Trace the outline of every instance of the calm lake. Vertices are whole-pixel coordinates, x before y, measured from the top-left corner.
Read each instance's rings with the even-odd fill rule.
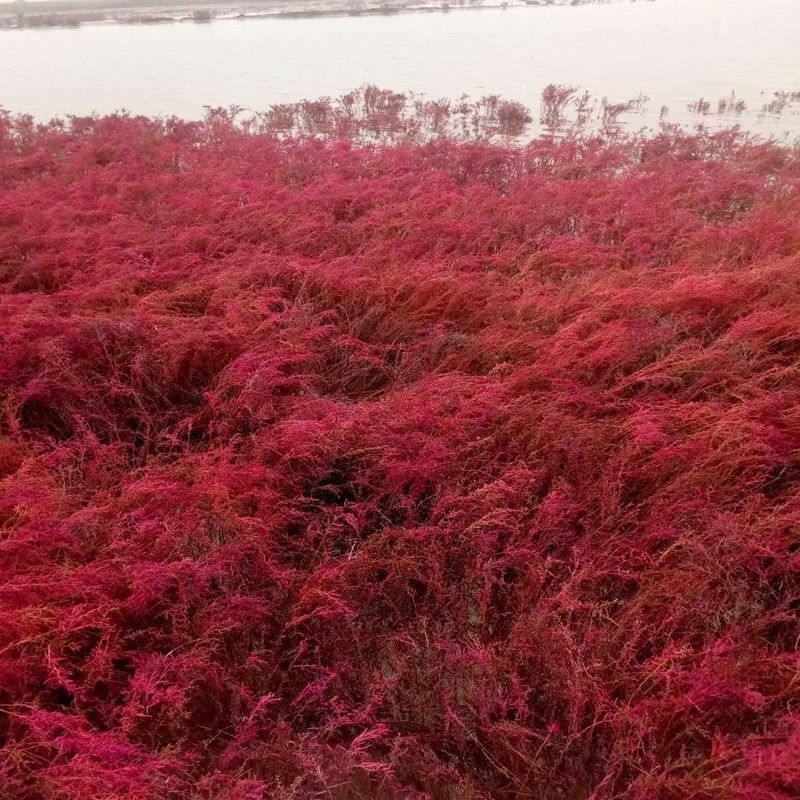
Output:
[[[739,124],[767,135],[800,135],[800,102],[786,108],[779,117],[760,113],[775,91],[800,91],[800,2],[796,0],[656,0],[571,7],[518,7],[380,16],[241,20],[217,20],[210,24],[176,23],[156,26],[105,24],[66,29],[0,31],[0,106],[44,119],[57,115],[126,110],[152,115],[176,114],[189,118],[202,117],[204,106],[239,105],[261,110],[274,103],[341,94],[366,82],[397,90],[415,90],[432,97],[496,94],[525,103],[537,114],[541,90],[549,83],[575,84],[611,101],[625,101],[643,92],[651,98],[646,112],[629,120],[629,126],[656,125],[661,106],[670,107],[669,120],[685,123],[702,121],[711,126]],[[748,105],[744,113],[700,116],[686,107],[702,96],[717,110],[717,101],[734,90]]]

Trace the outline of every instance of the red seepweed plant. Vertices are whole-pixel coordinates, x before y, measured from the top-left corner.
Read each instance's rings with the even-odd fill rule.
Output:
[[[326,106],[309,104],[278,115],[321,128],[322,139],[243,128],[219,110],[200,123],[114,116],[37,125],[27,118],[0,117],[0,796],[12,800],[362,798],[645,800],[676,798],[787,800],[800,787],[800,371],[800,162],[796,151],[733,133],[551,138],[515,145],[447,139],[365,145],[328,126]],[[393,114],[392,95],[369,96],[369,115]],[[519,124],[519,109],[494,105],[494,119]],[[442,104],[418,109],[434,121],[446,115]]]

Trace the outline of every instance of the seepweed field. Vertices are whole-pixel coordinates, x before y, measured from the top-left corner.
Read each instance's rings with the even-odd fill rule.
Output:
[[[787,800],[800,792],[800,163],[799,151],[728,132],[549,137],[528,143],[399,138],[392,142],[276,134],[218,111],[199,124],[118,116],[44,125],[0,116],[0,796],[9,800],[401,800],[713,800]]]

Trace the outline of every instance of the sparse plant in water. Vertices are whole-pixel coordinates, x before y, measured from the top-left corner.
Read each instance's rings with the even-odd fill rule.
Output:
[[[774,116],[779,116],[789,107],[800,102],[800,91],[796,92],[782,91],[777,91],[773,93],[773,99],[769,102],[763,105],[761,113]]]
[[[718,102],[717,114],[742,114],[746,109],[746,103],[737,97],[735,91],[733,91],[728,98],[721,98]]]
[[[569,86],[550,84],[543,91],[541,99],[540,122],[546,129],[555,130],[559,129],[565,123],[565,110],[577,92],[577,88]]]
[[[687,106],[688,110],[692,113],[703,115],[709,114],[711,110],[711,102],[702,97],[697,100],[692,102]]]

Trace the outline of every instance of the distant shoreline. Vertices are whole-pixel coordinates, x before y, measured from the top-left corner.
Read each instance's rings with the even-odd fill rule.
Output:
[[[526,6],[575,6],[613,3],[621,0],[244,0],[218,0],[214,3],[207,0],[145,0],[68,0],[61,2],[54,0],[33,3],[18,0],[0,4],[0,29],[35,29],[61,27],[77,27],[91,23],[148,24],[179,22],[209,23],[217,19],[303,18],[393,15],[402,13],[492,9]],[[631,0],[641,2],[654,2],[654,0]]]

